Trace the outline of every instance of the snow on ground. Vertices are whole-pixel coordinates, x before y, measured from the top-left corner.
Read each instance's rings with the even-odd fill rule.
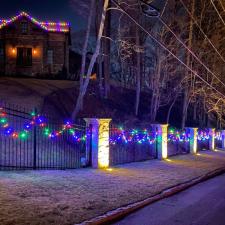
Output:
[[[0,225],[48,225],[52,224],[57,225],[67,225],[78,223],[84,220],[89,219],[121,206],[141,200],[151,196],[169,187],[207,173],[221,167],[225,167],[225,152],[205,152],[198,156],[186,155],[173,157],[171,162],[154,160],[144,162],[127,164],[107,170],[82,169],[61,171],[4,171],[0,171]]]

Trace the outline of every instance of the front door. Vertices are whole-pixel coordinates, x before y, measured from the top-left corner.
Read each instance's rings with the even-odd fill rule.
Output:
[[[18,47],[17,50],[17,66],[22,67],[31,67],[32,65],[32,48],[26,48]]]

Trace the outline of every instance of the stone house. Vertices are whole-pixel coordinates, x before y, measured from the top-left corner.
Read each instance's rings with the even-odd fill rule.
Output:
[[[8,75],[13,76],[17,75],[36,76],[40,76],[49,75],[55,77],[63,71],[65,72],[69,71],[69,50],[71,43],[70,30],[70,26],[68,23],[42,22],[37,20],[29,15],[25,12],[21,12],[19,15],[7,20],[0,20],[0,75]]]

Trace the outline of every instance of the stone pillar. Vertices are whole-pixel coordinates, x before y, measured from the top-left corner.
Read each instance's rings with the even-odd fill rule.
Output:
[[[225,149],[225,130],[223,130],[221,131],[222,139],[222,149]]]
[[[154,129],[157,133],[156,147],[157,151],[157,158],[161,160],[166,159],[168,156],[167,141],[168,143],[168,124],[155,124],[152,126],[156,129]]]
[[[92,128],[92,135],[91,139],[92,143],[91,148],[91,164],[93,168],[108,168],[109,166],[109,126],[111,119],[104,119],[90,118],[85,119],[85,120],[90,127],[91,124]]]
[[[215,128],[210,128],[209,131],[209,150],[210,150],[214,151],[215,149]]]
[[[187,128],[185,129],[188,134],[189,132],[190,144],[190,153],[192,154],[196,154],[197,152],[197,132],[198,128]]]

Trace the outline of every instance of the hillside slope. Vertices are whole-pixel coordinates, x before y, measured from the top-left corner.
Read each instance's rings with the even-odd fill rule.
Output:
[[[53,80],[27,79],[23,78],[12,78],[0,77],[0,100],[5,102],[22,106],[29,109],[37,108],[41,113],[45,113],[53,115],[58,118],[69,118],[75,105],[78,94],[78,83],[73,81]],[[110,117],[120,121],[129,120],[137,120],[133,115],[135,100],[135,92],[117,87],[112,87],[110,95],[108,99],[102,99],[99,94],[98,84],[92,83],[89,87],[88,91],[85,97],[84,106],[84,110],[79,113],[79,117]],[[142,96],[140,111],[140,114],[142,118],[146,116],[148,109],[148,96]]]

